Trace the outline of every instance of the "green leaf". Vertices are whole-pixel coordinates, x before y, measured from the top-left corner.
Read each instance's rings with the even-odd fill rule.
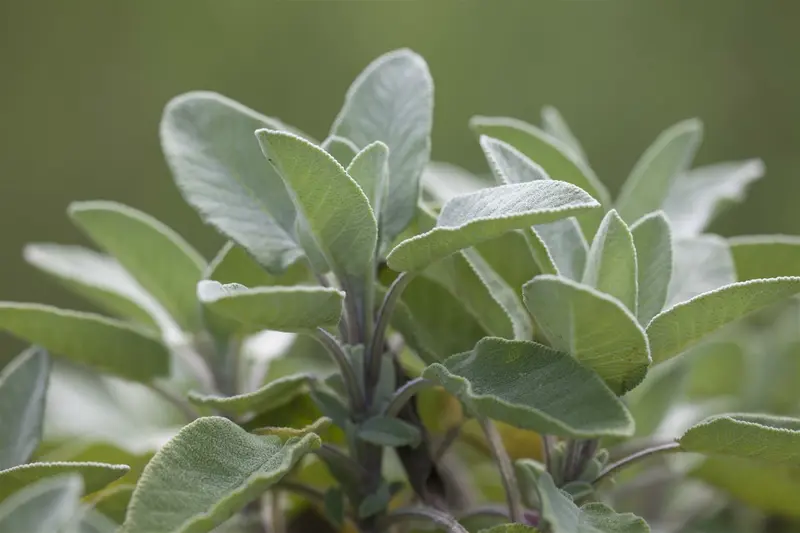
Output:
[[[296,374],[273,380],[255,391],[228,397],[203,394],[191,391],[188,396],[190,402],[201,407],[210,407],[231,415],[244,415],[248,413],[257,413],[278,408],[290,402],[297,396],[306,391],[312,376],[308,374]]]
[[[331,487],[324,493],[324,509],[326,517],[328,518],[335,527],[339,528],[343,525],[345,516],[345,503],[343,491],[337,487]]]
[[[366,495],[361,502],[358,508],[358,517],[362,519],[375,515],[385,510],[388,506],[391,500],[391,494],[389,485],[383,484],[374,492]]]
[[[97,315],[75,311],[64,310],[46,305],[0,302],[0,328],[18,337],[45,348],[54,356],[61,356],[80,364],[127,379],[148,383],[154,378],[168,375],[170,367],[170,354],[166,347],[148,333],[127,324]]]
[[[744,161],[720,163],[696,168],[680,174],[675,179],[670,188],[662,207],[673,224],[676,235],[680,237],[692,236],[702,233],[716,216],[729,205],[743,201],[748,187],[757,180],[763,177],[765,170],[764,164],[759,158]]]
[[[211,531],[286,475],[303,456],[319,446],[319,437],[313,434],[299,439],[291,439],[284,444],[278,437],[261,437],[249,434],[231,421],[218,417],[199,418],[185,427],[159,451],[146,468],[134,492],[122,529],[122,533],[202,533]]]
[[[432,162],[426,166],[422,176],[423,197],[426,201],[428,196],[436,205],[441,205],[456,196],[474,192],[492,185],[490,181],[477,176],[462,168],[448,163]]]
[[[4,533],[51,533],[58,532],[68,525],[80,508],[80,499],[83,487],[80,477],[75,475],[44,480],[1,501],[0,502],[0,530]]]
[[[38,481],[43,478],[59,476],[63,474],[77,473],[82,476],[86,494],[97,491],[126,474],[130,470],[127,465],[86,462],[53,462],[51,463],[29,463],[0,471],[0,500],[4,499],[13,493]]]
[[[4,429],[0,433],[0,470],[10,468],[27,462],[33,454],[41,439],[43,418],[50,368],[49,356],[44,350],[32,347],[14,358],[0,373],[0,427]]]
[[[178,234],[152,217],[135,209],[113,202],[95,201],[72,203],[69,208],[70,217],[95,243],[116,258],[137,282],[157,300],[181,326],[190,331],[199,330],[202,325],[199,309],[195,297],[195,285],[202,277],[206,264],[202,257]]]
[[[588,254],[586,263],[586,270],[583,277],[583,283],[615,298],[635,314],[637,310],[637,287],[638,277],[636,252],[632,232],[613,208],[604,218],[595,236]]]
[[[651,352],[654,363],[659,363],[674,357],[717,330],[726,325],[747,315],[800,292],[800,277],[785,277],[762,280],[754,280],[730,284],[677,305],[657,315],[649,324],[646,331],[650,342]]]
[[[517,294],[524,283],[541,273],[525,238],[521,231],[512,231],[501,236],[479,244],[474,248],[481,256],[506,282]],[[513,257],[514,261],[509,261],[508,257]]]
[[[358,147],[354,143],[348,139],[334,135],[331,135],[323,141],[320,147],[331,155],[341,166],[346,167],[348,166],[354,157],[359,151]]]
[[[319,148],[295,135],[263,129],[256,132],[262,151],[284,181],[291,194],[299,215],[303,217],[310,236],[330,267],[343,283],[363,277],[371,267],[377,240],[377,222],[366,197],[358,185],[332,157]]]
[[[238,283],[250,287],[281,285],[289,286],[303,283],[311,279],[307,263],[303,261],[297,261],[290,266],[280,275],[273,275],[268,272],[243,248],[237,245],[232,241],[228,241],[209,265],[204,276],[205,279],[213,280],[223,284]]]
[[[252,132],[260,128],[288,129],[278,121],[262,115],[226,97],[210,92],[192,92],[174,98],[165,108],[160,127],[162,148],[177,184],[186,201],[196,209],[206,221],[246,249],[270,272],[278,275],[304,255],[294,233],[295,210],[283,181],[264,159]]]
[[[564,182],[541,181],[500,186],[453,198],[443,208],[433,229],[404,241],[392,250],[387,258],[388,266],[397,271],[411,271],[418,270],[461,249],[475,245],[513,230],[550,222],[598,207],[598,203],[577,187]]]
[[[645,325],[664,308],[666,301],[673,268],[673,258],[671,228],[668,220],[662,212],[654,212],[643,217],[633,224],[630,229],[634,241],[637,259],[637,276],[638,294],[637,317],[640,323]]]
[[[359,426],[358,433],[358,437],[362,440],[381,446],[395,447],[406,446],[418,447],[422,439],[421,431],[416,427],[399,419],[379,416],[368,419]]]
[[[684,451],[715,455],[727,455],[751,459],[788,466],[800,467],[800,419],[756,414],[726,414],[711,417],[690,428],[678,441]]]
[[[241,326],[243,332],[251,333],[266,329],[282,331],[298,331],[336,325],[340,319],[344,294],[337,289],[314,286],[303,286],[285,287],[281,286],[249,288],[236,284],[223,285],[213,281],[201,281],[197,288],[199,300],[211,311],[236,322]]]
[[[469,411],[524,429],[573,438],[591,438],[603,435],[630,435],[633,431],[633,420],[618,398],[605,386],[596,374],[565,354],[532,342],[487,338],[477,343],[473,351],[452,356],[442,363],[431,364],[422,375],[439,383],[449,392],[459,398]],[[568,396],[558,393],[565,390],[573,391]]]
[[[302,437],[314,433],[321,435],[331,426],[332,419],[325,417],[321,417],[301,428],[270,426],[260,427],[251,431],[255,434],[265,436],[273,435],[285,440],[294,437]]]
[[[729,242],[738,281],[786,276],[800,276],[800,237],[785,235],[765,235],[763,236],[746,236],[730,238]]]
[[[580,143],[571,130],[562,115],[555,107],[549,106],[545,106],[541,111],[542,129],[550,136],[559,140],[564,145],[571,149],[580,159],[586,161],[587,157]]]
[[[523,286],[524,303],[554,348],[570,354],[582,363],[596,372],[615,393],[622,394],[636,386],[644,378],[650,363],[649,346],[645,333],[632,314],[621,302],[590,287],[567,279],[548,275],[540,275]]]
[[[390,155],[387,146],[381,142],[377,141],[368,145],[354,157],[347,168],[347,173],[361,188],[368,200],[376,219],[379,223],[379,235],[382,230],[380,229],[381,214],[386,208],[389,174],[389,168],[388,163]]]
[[[362,149],[375,141],[381,141],[389,147],[389,168],[388,197],[392,199],[382,211],[380,223],[382,241],[388,245],[405,229],[415,215],[419,193],[421,175],[430,158],[433,111],[433,81],[423,58],[406,48],[386,54],[375,60],[361,73],[348,90],[343,107],[332,126],[332,133],[352,140],[356,146]]]
[[[628,222],[633,222],[646,214],[661,208],[677,176],[688,169],[701,142],[703,131],[702,123],[696,119],[690,119],[679,123],[665,130],[644,153],[638,161],[621,189],[616,205],[621,216]]]
[[[125,516],[130,499],[135,488],[134,484],[114,484],[101,491],[98,492],[89,499],[89,503],[99,512],[118,523],[124,521]]]
[[[682,361],[678,360],[673,364],[667,364],[658,366],[650,370],[643,382],[626,396],[626,403],[636,423],[635,437],[646,437],[655,433],[672,407],[682,399],[686,387],[688,368]]]
[[[690,349],[685,356],[685,360],[690,364],[690,372],[687,387],[687,393],[691,399],[714,399],[725,396],[738,397],[744,393],[748,381],[753,379],[754,372],[749,363],[749,355],[740,343],[727,341],[703,342]],[[769,386],[772,391],[776,390],[777,380],[771,379]],[[757,394],[765,396],[760,390]]]
[[[716,235],[704,234],[694,237],[674,240],[673,255],[673,271],[664,308],[668,309],[677,304],[737,281],[733,261],[728,244],[724,239]]]

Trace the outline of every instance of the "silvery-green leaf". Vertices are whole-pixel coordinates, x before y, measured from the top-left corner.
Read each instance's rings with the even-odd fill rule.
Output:
[[[0,372],[0,441],[0,470],[10,468],[27,462],[33,454],[41,439],[42,426],[50,367],[50,362],[47,352],[33,346],[16,357]]]
[[[785,276],[795,276],[800,275],[800,237],[787,235],[764,235],[762,236],[742,236],[729,239],[730,249],[732,255],[738,281]]]
[[[634,241],[637,259],[637,277],[638,293],[637,316],[641,324],[645,325],[664,308],[673,271],[673,258],[671,230],[668,220],[662,212],[654,212],[643,217],[634,223],[630,229]]]
[[[202,257],[181,237],[171,229],[147,214],[116,202],[74,202],[69,209],[70,218],[96,243],[114,257],[136,281],[158,301],[181,326],[190,331],[195,331],[201,327],[200,311],[195,298],[195,285],[202,277],[206,264]]]
[[[386,54],[375,60],[363,71],[348,89],[343,107],[336,118],[331,133],[350,139],[360,150],[375,141],[381,141],[389,147],[389,172],[388,195],[390,199],[382,213],[380,223],[382,240],[388,244],[405,229],[415,215],[419,193],[421,175],[430,158],[433,111],[433,82],[424,59],[410,50],[402,49]]]
[[[425,168],[422,175],[422,184],[423,190],[436,204],[441,205],[456,196],[474,192],[492,185],[491,181],[477,176],[460,167],[448,163],[436,162],[431,162]]]
[[[588,160],[580,143],[571,130],[560,112],[554,106],[546,106],[541,110],[542,126],[544,132],[557,139],[570,149],[581,159],[585,161]]]
[[[256,132],[262,151],[284,182],[291,195],[299,216],[305,221],[308,234],[324,257],[330,267],[343,283],[362,278],[371,268],[377,240],[377,223],[367,198],[358,185],[331,156],[318,147],[293,134],[261,129]]]
[[[213,280],[223,284],[238,283],[250,287],[254,287],[278,285],[296,285],[310,280],[311,276],[306,262],[301,260],[296,262],[290,266],[281,275],[274,275],[268,272],[243,248],[232,241],[228,241],[209,265],[204,276],[205,279]]]
[[[296,374],[277,379],[266,384],[255,391],[233,396],[221,396],[211,395],[194,392],[190,392],[188,396],[189,401],[198,406],[214,408],[224,413],[236,415],[244,415],[248,413],[257,413],[277,408],[288,403],[297,396],[305,391],[312,377],[307,374]]]
[[[319,446],[321,441],[314,433],[299,439],[293,438],[284,443],[277,437],[263,437],[249,434],[233,422],[220,417],[205,417],[195,421],[185,427],[159,451],[145,469],[132,497],[126,518],[121,531],[127,533],[203,533],[211,531],[285,476],[301,458]]]
[[[661,133],[651,146],[642,155],[631,172],[623,186],[615,205],[623,219],[631,223],[648,213],[660,209],[678,175],[684,172],[688,169],[701,142],[703,131],[702,123],[696,119],[689,119],[674,125]]]
[[[597,375],[566,354],[532,342],[485,338],[476,345],[473,351],[455,355],[440,363],[431,364],[422,375],[435,381],[461,400],[469,411],[524,429],[573,438],[590,438],[607,435],[625,436],[633,433],[633,421],[622,403]],[[558,393],[565,390],[573,391],[568,396]]]
[[[532,252],[525,237],[521,231],[513,231],[479,244],[474,248],[481,256],[506,282],[518,295],[524,283],[541,273],[537,265]],[[508,257],[513,257],[514,261],[509,261]]]
[[[636,251],[631,231],[616,211],[612,209],[604,218],[594,238],[586,260],[586,268],[583,278],[583,283],[615,298],[625,305],[632,313],[636,314],[638,300],[638,275]]]
[[[46,349],[54,356],[60,356],[102,372],[106,372],[126,379],[148,383],[154,378],[168,375],[170,368],[170,353],[160,341],[149,333],[122,322],[89,313],[59,309],[54,307],[37,304],[15,303],[0,303],[0,328],[16,336]]]
[[[86,494],[91,493],[99,490],[126,474],[129,470],[128,465],[98,463],[92,462],[52,462],[48,463],[29,463],[0,471],[0,502],[14,492],[24,487],[31,485],[44,478],[53,477],[76,472],[82,476]]]
[[[693,237],[675,240],[673,244],[673,272],[668,289],[666,303],[663,309],[668,309],[679,303],[737,281],[735,269],[729,246],[726,240],[716,235],[705,234]]]
[[[333,135],[331,135],[323,141],[320,147],[336,159],[337,162],[344,167],[348,166],[354,157],[359,151],[358,147],[353,142],[346,138]]]
[[[358,433],[358,437],[363,440],[381,446],[388,446],[392,447],[407,446],[417,447],[421,442],[422,436],[420,430],[416,427],[402,420],[395,418],[376,416],[367,420],[359,426]]]
[[[381,214],[386,208],[389,174],[388,160],[390,154],[387,146],[381,142],[376,141],[357,153],[347,168],[347,173],[361,188],[368,200],[379,226],[379,235],[381,231],[380,224],[382,218]]]
[[[679,360],[674,364],[667,364],[658,366],[650,370],[641,384],[626,395],[626,403],[636,423],[636,437],[646,437],[652,435],[659,427],[671,408],[683,399],[683,393],[686,388],[687,376],[689,368]]]
[[[461,249],[475,245],[513,230],[525,228],[535,224],[550,222],[599,207],[598,203],[586,193],[573,185],[564,182],[539,180],[541,181],[500,186],[453,198],[443,208],[433,229],[404,241],[392,250],[387,258],[388,266],[397,271],[421,270],[428,265]]]
[[[763,177],[765,170],[764,162],[759,159],[721,163],[695,168],[680,174],[676,177],[670,188],[662,208],[673,224],[677,237],[693,236],[703,232],[720,211],[729,205],[743,201],[748,187],[757,180]]]
[[[302,257],[303,252],[294,235],[295,210],[284,184],[276,172],[263,158],[253,134],[258,128],[287,129],[280,121],[262,115],[224,96],[209,92],[192,92],[174,98],[165,108],[160,127],[161,145],[176,182],[187,202],[195,208],[206,221],[246,249],[270,272],[278,274]]]
[[[747,315],[800,292],[800,277],[783,277],[734,283],[700,295],[666,310],[652,319],[646,330],[650,343],[652,358],[655,363],[662,362],[681,353],[704,338],[726,325]]]
[[[69,475],[44,480],[0,501],[0,533],[53,533],[58,532],[64,527],[68,525],[80,507],[80,499],[83,488],[80,476],[76,475]]]
[[[609,387],[618,394],[623,394],[637,385],[644,378],[650,363],[649,347],[645,333],[631,312],[619,301],[588,286],[560,277],[540,274],[523,287],[524,302],[550,343],[557,349],[570,354],[605,380]]]

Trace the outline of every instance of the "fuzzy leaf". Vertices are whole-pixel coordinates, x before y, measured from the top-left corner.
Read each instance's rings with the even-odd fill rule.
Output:
[[[525,228],[535,224],[550,222],[599,207],[598,203],[577,187],[564,182],[541,181],[500,186],[453,198],[443,208],[433,229],[404,241],[391,251],[387,259],[389,267],[398,271],[418,270],[459,250],[502,235],[508,231]]]
[[[688,368],[682,361],[675,361],[679,364],[669,364],[657,366],[649,371],[644,381],[626,396],[626,402],[636,422],[636,437],[646,437],[652,435],[658,428],[673,406],[683,398],[683,393],[686,388]]]
[[[122,533],[204,533],[212,530],[284,477],[303,456],[319,446],[320,438],[312,434],[300,439],[291,439],[284,444],[278,437],[262,437],[249,434],[231,421],[218,417],[199,418],[185,427],[159,451],[145,469],[132,497],[127,516],[122,528]]]
[[[324,326],[335,326],[340,319],[344,294],[336,289],[312,286],[302,286],[286,287],[281,286],[249,288],[235,284],[223,285],[213,281],[202,281],[197,287],[199,300],[211,311],[236,322],[241,326],[243,332],[254,332],[266,329],[282,331],[296,331],[312,329]]]
[[[52,462],[50,463],[29,463],[0,471],[0,501],[22,488],[35,483],[42,478],[53,477],[76,472],[82,476],[86,494],[91,493],[99,490],[126,474],[129,470],[128,465],[98,463],[92,462]]]
[[[287,404],[297,396],[306,390],[308,384],[312,377],[307,374],[296,374],[273,380],[255,391],[228,397],[209,395],[193,392],[188,395],[189,401],[198,406],[209,407],[234,415],[244,415],[248,413],[257,413],[277,408]]]
[[[637,163],[621,189],[616,205],[621,217],[631,223],[648,213],[660,209],[678,175],[687,171],[702,140],[703,126],[699,120],[691,119],[679,123],[662,132],[650,147],[646,150]]]
[[[586,161],[587,157],[580,143],[569,127],[566,121],[559,111],[554,107],[550,106],[546,106],[541,110],[542,128],[549,136],[557,139],[570,149],[581,159]]]
[[[628,227],[615,210],[611,210],[604,218],[595,236],[588,254],[586,264],[586,270],[583,277],[583,283],[617,299],[633,313],[637,313],[637,258],[632,235]]]
[[[331,135],[323,141],[320,147],[331,155],[342,166],[346,168],[359,151],[358,147],[353,142],[348,139],[334,135]]]
[[[332,419],[323,416],[315,420],[311,423],[301,428],[274,426],[268,426],[256,428],[251,432],[257,435],[267,436],[272,435],[280,437],[282,439],[288,439],[292,437],[303,437],[309,434],[314,433],[321,435],[331,426]]]
[[[4,429],[0,433],[0,470],[10,468],[27,462],[40,442],[45,404],[50,368],[49,356],[44,350],[32,347],[13,359],[0,373],[0,427]]]
[[[664,308],[668,309],[679,303],[684,302],[694,297],[732,283],[736,282],[736,275],[732,257],[729,246],[726,240],[716,235],[707,234],[675,240],[673,244],[673,272],[668,289],[667,300]]]
[[[0,303],[0,328],[16,336],[47,349],[52,355],[65,357],[71,361],[130,380],[147,383],[154,378],[168,375],[170,367],[170,354],[166,347],[148,333],[127,324],[97,315],[36,304],[14,303]]]
[[[692,169],[677,176],[671,186],[662,207],[672,223],[677,237],[685,237],[701,234],[711,222],[727,205],[743,201],[748,187],[755,181],[763,177],[765,170],[764,164],[759,158],[744,161],[720,163]]]
[[[280,275],[273,275],[268,272],[243,248],[237,245],[232,241],[228,241],[209,265],[204,278],[224,284],[237,283],[250,287],[281,285],[289,286],[296,285],[311,279],[307,263],[303,261],[298,261],[290,266]]]
[[[117,259],[136,281],[157,300],[181,326],[192,332],[201,328],[201,318],[195,295],[195,286],[201,278],[206,265],[203,259],[182,237],[160,222],[146,214],[126,206],[112,202],[75,202],[70,205],[69,213],[74,222],[97,244]]]
[[[615,298],[601,293],[588,286],[555,276],[541,274],[522,287],[525,304],[554,348],[570,354],[586,366],[596,372],[615,393],[622,394],[636,386],[644,377],[650,362],[648,341],[644,331],[631,313]]]
[[[659,314],[648,324],[647,333],[650,342],[652,358],[655,363],[660,363],[679,354],[712,333],[724,326],[747,315],[800,292],[800,277],[784,277],[761,280],[754,280],[727,285],[679,304]]]
[[[630,435],[633,431],[633,421],[623,405],[595,374],[567,355],[535,343],[494,338],[486,338],[477,343],[473,351],[452,356],[442,363],[436,363],[428,367],[422,375],[439,383],[449,392],[459,398],[469,411],[524,429],[573,438],[591,438],[603,435]],[[557,391],[572,390],[567,397]]]
[[[358,435],[360,439],[381,446],[388,446],[392,447],[407,446],[417,447],[421,442],[422,436],[420,430],[414,426],[397,418],[393,418],[377,416],[367,420],[358,428]]]
[[[422,185],[425,196],[430,196],[435,204],[441,205],[458,195],[475,192],[481,189],[491,186],[492,182],[477,176],[462,168],[448,163],[432,162],[426,166],[422,176]]]
[[[738,281],[785,276],[800,276],[800,237],[784,235],[766,235],[764,236],[746,236],[730,238],[729,242]]]
[[[390,154],[387,146],[381,142],[377,141],[368,145],[353,158],[347,168],[347,173],[359,186],[367,198],[377,220],[381,221],[381,214],[386,208],[389,174],[389,168],[388,163]]]
[[[644,216],[631,226],[631,233],[634,241],[637,260],[638,297],[637,316],[641,324],[645,325],[664,308],[666,301],[673,269],[673,258],[671,230],[668,220],[661,211]]]
[[[1,501],[0,502],[0,531],[4,533],[51,533],[58,532],[68,525],[80,508],[80,499],[83,487],[80,477],[75,475],[44,480]]]
[[[210,92],[192,92],[174,98],[165,108],[160,127],[162,148],[177,184],[186,201],[196,209],[206,221],[246,249],[270,272],[278,275],[304,255],[294,233],[295,210],[284,184],[276,172],[264,159],[252,134],[258,128],[287,129],[279,121],[262,115],[226,97]]]
[[[311,143],[291,134],[261,129],[256,134],[264,154],[281,177],[290,193],[300,216],[304,218],[309,235],[324,257],[328,265],[343,283],[363,277],[371,267],[377,239],[377,222],[366,197],[358,185],[332,157]]]
[[[382,241],[388,244],[405,229],[415,215],[419,193],[421,175],[430,158],[433,111],[433,82],[424,59],[410,50],[402,49],[385,54],[371,63],[349,87],[343,107],[332,126],[332,133],[352,140],[360,150],[375,141],[381,141],[389,147],[389,169],[388,196],[392,199],[382,211],[380,222]]]

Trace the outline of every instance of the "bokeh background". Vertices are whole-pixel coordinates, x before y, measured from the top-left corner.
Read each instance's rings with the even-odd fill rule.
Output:
[[[557,105],[584,144],[594,169],[615,192],[639,156],[661,130],[684,118],[698,116],[706,124],[706,138],[696,160],[697,164],[759,156],[767,163],[767,178],[755,184],[746,203],[726,213],[712,229],[724,235],[775,232],[800,234],[797,201],[800,185],[800,2],[759,0],[603,1],[466,0],[261,2],[194,0],[164,2],[42,1],[4,0],[0,2],[0,276],[0,299],[43,302],[78,308],[85,306],[22,261],[21,250],[25,242],[88,243],[69,223],[64,210],[72,200],[114,199],[147,211],[177,230],[210,258],[223,241],[182,202],[160,154],[157,132],[162,107],[173,96],[192,89],[216,90],[323,139],[340,106],[349,83],[371,59],[396,47],[411,47],[427,58],[437,86],[433,159],[456,163],[476,172],[486,168],[467,121],[472,114],[508,115],[537,123],[542,105]],[[5,354],[20,346],[3,336],[0,347]]]

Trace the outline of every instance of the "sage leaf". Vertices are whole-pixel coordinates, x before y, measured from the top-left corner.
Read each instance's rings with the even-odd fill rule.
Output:
[[[660,209],[666,198],[676,177],[688,169],[702,140],[703,126],[699,120],[691,119],[679,123],[663,131],[639,159],[623,185],[616,203],[617,208],[623,219],[631,223],[648,213]]]
[[[313,434],[299,439],[293,438],[284,443],[277,437],[262,437],[249,434],[234,423],[221,417],[204,417],[186,426],[158,452],[145,469],[132,497],[121,532],[126,533],[202,533],[212,530],[284,477],[302,457],[320,445],[319,437]]]
[[[748,236],[736,237],[729,239],[730,249],[732,255],[738,281],[786,276],[800,276],[800,237],[785,235],[771,235],[769,236]]]
[[[445,204],[432,230],[403,241],[391,251],[387,258],[388,266],[397,271],[416,271],[461,249],[475,245],[513,230],[525,228],[535,224],[550,222],[599,207],[598,203],[582,190],[568,183],[555,181],[538,181],[500,186],[453,198]]]
[[[59,476],[71,473],[78,473],[82,476],[85,493],[89,494],[97,491],[125,475],[129,470],[128,465],[98,463],[94,462],[48,462],[43,463],[29,463],[0,471],[0,502],[16,491],[33,484],[41,479]]]
[[[361,188],[368,200],[379,226],[379,235],[380,231],[381,212],[385,209],[388,189],[389,169],[388,165],[389,155],[388,147],[381,142],[376,141],[357,153],[347,168],[347,173]]]
[[[630,311],[619,301],[590,287],[567,279],[549,275],[539,275],[523,287],[523,297],[526,306],[533,316],[544,335],[556,349],[570,354],[587,367],[595,371],[614,392],[621,395],[635,387],[644,378],[650,363],[650,357],[647,336]]]
[[[307,390],[308,385],[312,378],[309,374],[296,374],[277,379],[264,385],[256,391],[227,397],[223,396],[208,395],[195,392],[190,392],[188,396],[190,402],[200,407],[210,407],[226,413],[239,416],[251,413],[259,413],[280,407],[290,402],[296,397]]]
[[[264,154],[284,181],[299,213],[305,222],[308,233],[332,270],[344,284],[363,278],[371,267],[377,240],[377,223],[368,200],[358,185],[332,157],[319,148],[297,136],[291,134],[262,129],[255,132]]]
[[[320,147],[331,155],[341,166],[346,167],[348,166],[354,157],[359,151],[358,147],[354,143],[348,139],[334,135],[331,135],[323,141]]]
[[[558,140],[564,145],[570,149],[582,160],[587,161],[585,153],[580,143],[569,127],[566,121],[559,111],[554,107],[550,106],[546,106],[541,110],[542,128],[545,133]]]
[[[238,283],[250,287],[281,285],[290,286],[310,281],[311,277],[307,263],[301,260],[294,263],[290,266],[280,275],[274,275],[268,272],[243,248],[232,241],[228,241],[209,265],[204,276],[205,279],[213,280],[223,284]]]
[[[332,127],[332,133],[352,140],[360,150],[375,141],[381,141],[389,147],[389,170],[388,195],[391,199],[381,214],[380,226],[383,243],[389,244],[405,229],[414,217],[418,203],[421,175],[430,157],[433,114],[433,81],[423,58],[406,48],[386,54],[375,60],[360,74],[347,91],[344,104]]]
[[[757,460],[787,466],[800,467],[800,419],[756,414],[726,414],[711,417],[690,428],[678,441],[682,450],[712,455],[726,455]]]
[[[303,437],[313,433],[322,436],[332,423],[332,419],[323,416],[315,420],[309,424],[301,428],[270,426],[259,427],[251,431],[257,435],[267,436],[272,435],[280,437],[282,439],[288,439],[292,437]]]
[[[168,375],[170,368],[170,353],[160,341],[147,332],[121,322],[94,314],[60,309],[46,305],[0,302],[0,329],[47,349],[53,356],[61,356],[73,362],[126,379],[148,383],[154,378]]]
[[[638,281],[637,258],[633,237],[629,228],[613,208],[604,218],[594,238],[586,260],[586,270],[583,277],[583,283],[615,298],[625,305],[632,313],[636,314],[638,300]]]
[[[212,312],[236,322],[240,327],[242,332],[251,333],[267,329],[292,332],[336,325],[341,317],[344,293],[336,289],[316,286],[298,286],[288,287],[280,286],[249,288],[236,284],[223,285],[217,282],[205,280],[199,283],[197,288],[198,298]]]
[[[395,418],[377,416],[369,419],[360,425],[358,432],[358,437],[362,440],[381,446],[397,447],[402,446],[418,447],[422,440],[422,434],[418,428],[402,420]]]
[[[428,196],[436,205],[440,206],[456,196],[474,192],[492,185],[490,181],[477,176],[462,168],[448,163],[438,162],[431,162],[425,168],[422,175],[423,199],[428,200]]]
[[[671,186],[662,207],[672,223],[677,237],[695,236],[703,232],[720,212],[730,205],[743,201],[748,187],[757,180],[763,177],[765,170],[764,164],[759,158],[744,161],[720,163],[696,168],[682,173],[677,176]]]
[[[132,493],[135,488],[134,484],[120,483],[109,486],[89,497],[88,501],[96,510],[117,523],[123,522]]]
[[[736,282],[736,273],[730,249],[726,240],[716,235],[704,234],[698,236],[674,240],[673,257],[673,272],[668,289],[667,300],[664,308],[668,309],[677,304],[732,283]]]
[[[195,286],[201,278],[206,265],[203,259],[182,237],[166,226],[148,215],[126,206],[112,202],[82,202],[70,204],[69,211],[72,220],[102,248],[115,257],[134,279],[158,301],[180,325],[189,331],[197,331],[202,325],[199,310],[195,297]]]
[[[261,128],[288,129],[279,121],[262,115],[224,96],[209,92],[192,92],[173,98],[165,108],[160,127],[161,145],[176,183],[186,201],[198,211],[204,220],[244,248],[273,274],[279,274],[303,256],[303,251],[294,235],[295,209],[283,182],[274,169],[265,161],[253,136],[254,131]]]
[[[683,398],[683,393],[686,389],[689,368],[681,361],[675,361],[676,364],[667,364],[658,366],[650,370],[642,383],[626,395],[626,403],[636,423],[635,437],[645,437],[653,435],[658,429],[673,406]]]
[[[663,362],[681,353],[707,336],[724,326],[747,315],[800,292],[800,277],[782,277],[733,283],[678,304],[654,317],[647,327],[647,331],[654,363]]]
[[[532,342],[507,340],[489,337],[478,342],[472,352],[454,355],[442,363],[435,363],[425,369],[423,376],[435,381],[461,400],[468,411],[524,429],[572,438],[592,438],[600,436],[624,436],[633,433],[633,421],[621,402],[594,373],[566,354]],[[566,397],[557,391],[572,390]]]
[[[49,533],[58,532],[68,525],[80,508],[80,499],[83,487],[80,476],[74,475],[69,475],[42,481],[5,499],[0,502],[0,533]]]
[[[27,462],[33,454],[41,439],[45,404],[50,368],[50,361],[46,351],[33,347],[16,356],[0,373],[0,426],[3,430],[0,434],[0,470],[10,468]]]
[[[637,317],[640,323],[645,325],[664,308],[673,271],[673,258],[671,228],[668,220],[662,212],[654,212],[643,217],[631,226],[630,230],[634,242],[637,260],[637,282],[638,292]]]

